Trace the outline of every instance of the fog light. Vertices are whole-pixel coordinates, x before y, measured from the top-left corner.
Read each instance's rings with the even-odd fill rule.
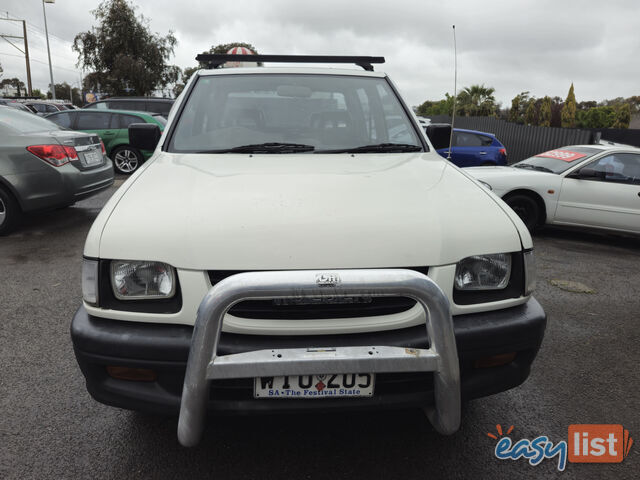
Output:
[[[502,354],[482,358],[475,361],[475,368],[487,368],[505,365],[512,362],[516,356],[516,352],[512,352],[508,353]]]
[[[157,376],[156,372],[150,369],[125,367],[121,366],[107,366],[106,368],[107,372],[112,378],[124,380],[146,382],[151,382],[156,380]]]

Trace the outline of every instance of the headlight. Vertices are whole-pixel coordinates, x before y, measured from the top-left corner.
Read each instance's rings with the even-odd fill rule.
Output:
[[[93,305],[97,305],[98,301],[98,260],[83,259],[82,274],[82,286],[83,300],[87,303]]]
[[[534,255],[532,250],[524,252],[525,283],[525,295],[529,295],[533,292],[536,287],[537,271]]]
[[[479,255],[468,257],[457,263],[455,275],[455,288],[459,290],[497,290],[506,288],[510,279],[512,263],[512,259],[511,254],[499,254]]]
[[[176,280],[174,268],[165,263],[148,261],[111,261],[111,283],[115,297],[120,300],[155,299],[170,298],[175,294],[176,286]]]

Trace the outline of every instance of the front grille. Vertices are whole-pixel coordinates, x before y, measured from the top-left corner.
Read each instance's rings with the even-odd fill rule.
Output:
[[[231,308],[228,313],[239,318],[260,319],[308,320],[330,318],[353,318],[371,316],[382,316],[405,312],[415,306],[416,301],[405,297],[363,297],[313,297],[296,299],[253,300],[240,302]],[[244,272],[225,270],[207,271],[212,286],[232,275]],[[402,267],[427,275],[429,267]]]

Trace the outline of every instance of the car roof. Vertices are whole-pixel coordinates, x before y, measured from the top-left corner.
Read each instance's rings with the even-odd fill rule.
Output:
[[[158,97],[111,97],[103,99],[91,103],[100,103],[115,100],[122,101],[120,100],[129,101],[139,101],[141,100],[153,102],[163,102],[161,101],[169,102],[173,102],[176,100],[172,98]]]
[[[222,75],[235,75],[266,74],[302,74],[363,76],[380,78],[388,76],[384,72],[370,71],[366,71],[362,69],[352,69],[325,67],[237,67],[235,68],[201,69],[196,73],[201,76]]]
[[[603,151],[611,151],[636,150],[640,150],[640,148],[635,146],[622,144],[612,142],[609,144],[604,143],[594,144],[587,144],[569,145],[555,148],[551,150],[564,149],[569,149],[577,147],[597,149]]]
[[[475,130],[467,129],[454,128],[453,130],[455,131],[469,133],[485,135],[493,137],[495,137],[495,134],[492,133]]]
[[[160,114],[154,112],[142,111],[131,110],[111,109],[100,109],[96,110],[88,109],[77,109],[72,113],[87,114],[93,114],[100,113],[109,114],[113,113],[124,114],[139,115],[143,116],[152,117]],[[70,113],[70,111],[63,111],[50,114],[52,115],[57,115],[63,113]]]

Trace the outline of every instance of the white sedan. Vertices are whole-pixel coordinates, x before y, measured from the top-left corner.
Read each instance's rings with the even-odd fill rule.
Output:
[[[508,167],[478,167],[464,169],[477,179],[486,184],[516,212],[530,230],[544,224],[579,226],[640,234],[640,149],[628,146],[594,145],[575,145],[544,152]]]

